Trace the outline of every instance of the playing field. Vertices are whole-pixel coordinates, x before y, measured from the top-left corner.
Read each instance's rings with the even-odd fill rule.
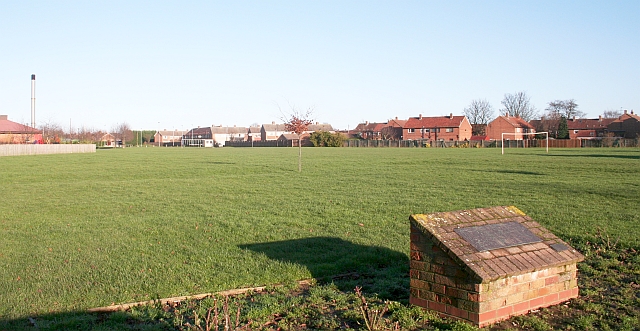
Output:
[[[624,245],[640,245],[640,149],[553,149],[547,154],[541,149],[510,149],[502,156],[499,149],[338,148],[304,148],[302,172],[297,171],[297,148],[240,148],[192,149],[158,147],[99,150],[94,154],[49,155],[0,158],[2,197],[0,205],[0,319],[15,318],[37,313],[78,310],[105,305],[318,277],[382,268],[397,273],[408,272],[409,214],[513,204],[565,240],[580,240],[601,229]]]

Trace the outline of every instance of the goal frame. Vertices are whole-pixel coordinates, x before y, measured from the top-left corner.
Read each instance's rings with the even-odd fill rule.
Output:
[[[505,135],[514,135],[512,136],[520,135],[524,136],[525,135],[532,135],[545,134],[546,136],[546,152],[548,155],[549,147],[549,133],[547,132],[524,133],[508,132],[503,132],[501,135],[501,143],[502,155],[504,155],[504,139]]]

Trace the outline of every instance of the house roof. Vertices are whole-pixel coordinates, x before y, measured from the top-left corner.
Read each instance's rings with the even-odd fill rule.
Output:
[[[285,125],[286,124],[277,124],[274,123],[270,124],[263,124],[262,127],[266,131],[279,131],[283,132],[287,131]]]
[[[484,283],[500,278],[582,261],[585,257],[514,206],[502,206],[489,208],[411,215],[410,223],[437,245],[468,273]],[[480,250],[479,246],[486,245],[493,242],[499,246]],[[531,234],[537,241],[531,241]]]
[[[629,120],[634,120],[640,122],[640,116],[639,116],[631,111],[631,113],[625,113],[612,121],[611,123],[618,123],[623,122]]]
[[[231,127],[221,127],[215,126],[211,128],[212,135],[213,134],[246,134],[249,130],[245,127],[235,127],[237,126]]]
[[[460,127],[460,126],[465,118],[465,116],[441,116],[437,117],[412,117],[407,120],[403,128],[432,128],[455,127]]]
[[[311,124],[313,125],[309,125],[306,131],[334,131],[333,127],[329,124]]]
[[[479,141],[490,140],[488,136],[486,135],[474,135],[476,136],[471,136],[470,140],[473,141]]]
[[[611,123],[617,119],[605,118],[599,118],[597,119],[568,119],[567,122],[568,129],[573,130],[584,130],[603,129],[607,127]]]
[[[187,131],[179,130],[163,130],[156,132],[163,136],[181,136],[185,134],[186,134]]]
[[[280,136],[278,139],[284,138],[286,140],[295,140],[297,141],[299,139],[297,134],[293,133],[285,133],[281,135]],[[300,139],[302,139],[309,136],[309,134],[301,134]]]
[[[389,120],[388,125],[394,127],[398,127],[402,128],[406,124],[407,120],[400,120],[396,118],[394,119]]]
[[[261,127],[249,127],[248,132],[249,133],[260,133],[261,131]]]
[[[199,135],[205,135],[210,134],[212,133],[211,128],[212,127],[204,127],[200,128],[194,128],[188,131],[185,135],[192,135],[190,134]]]
[[[512,116],[507,116],[501,115],[493,121],[498,119],[502,119],[511,125],[515,128],[522,128],[535,129],[533,125],[529,123],[520,117]]]
[[[43,132],[37,129],[8,120],[8,115],[0,115],[0,133],[24,134],[35,134]]]

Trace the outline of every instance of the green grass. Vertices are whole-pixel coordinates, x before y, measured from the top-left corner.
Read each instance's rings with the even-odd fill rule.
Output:
[[[297,171],[297,148],[243,148],[231,149],[130,148],[122,150],[99,150],[94,154],[49,155],[0,158],[0,179],[3,194],[0,217],[0,320],[21,318],[37,314],[80,311],[91,307],[249,286],[287,282],[310,277],[323,278],[356,271],[361,277],[346,286],[362,283],[384,298],[406,299],[408,283],[409,214],[513,204],[567,241],[588,241],[599,226],[626,248],[640,246],[640,173],[638,149],[580,149],[551,150],[548,155],[541,150],[510,149],[505,156],[496,149],[428,149],[304,148],[302,174]]]

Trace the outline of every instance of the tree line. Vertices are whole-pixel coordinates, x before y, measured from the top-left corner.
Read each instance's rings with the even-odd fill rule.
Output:
[[[562,100],[554,100],[547,103],[547,107],[540,114],[535,106],[531,103],[530,98],[524,90],[513,94],[509,93],[505,94],[501,103],[502,107],[498,110],[499,115],[519,117],[528,122],[535,119],[540,118],[540,131],[554,132],[556,137],[561,139],[558,133],[562,128],[562,137],[566,129],[566,137],[568,138],[567,120],[574,117],[579,118],[585,117],[587,114],[580,110],[578,105],[574,99]],[[494,109],[490,103],[485,99],[474,99],[463,111],[464,115],[468,118],[474,129],[473,135],[485,135],[485,126],[496,117]],[[603,111],[602,118],[616,118],[622,115],[622,111],[610,109]]]

